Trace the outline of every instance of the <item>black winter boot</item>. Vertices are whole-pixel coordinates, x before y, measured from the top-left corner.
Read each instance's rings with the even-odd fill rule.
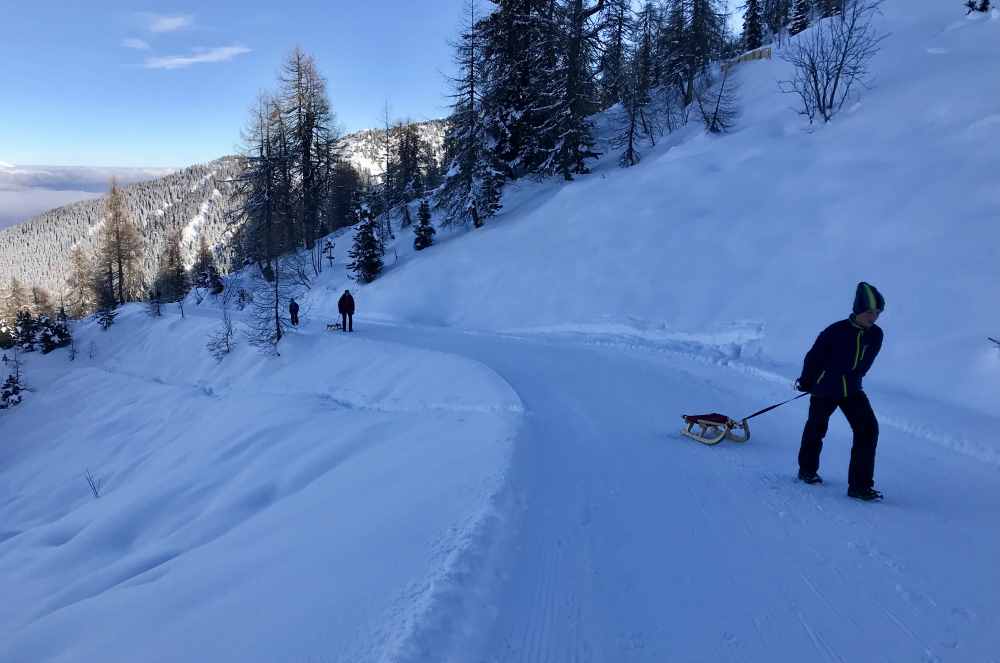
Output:
[[[873,488],[858,489],[852,488],[848,488],[847,495],[852,498],[868,502],[875,501],[879,501],[883,499],[883,494]]]
[[[822,477],[816,473],[807,473],[800,470],[798,473],[798,480],[799,480],[807,484],[819,484],[823,483]]]

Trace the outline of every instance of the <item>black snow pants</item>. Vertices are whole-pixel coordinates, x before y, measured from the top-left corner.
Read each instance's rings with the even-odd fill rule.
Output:
[[[811,398],[808,419],[804,428],[798,459],[800,471],[807,474],[816,473],[818,470],[823,441],[828,429],[829,418],[839,406],[853,430],[853,444],[851,453],[848,480],[850,489],[864,490],[873,487],[874,466],[879,429],[877,420],[867,397],[863,391],[857,391],[844,398],[839,399],[813,395]]]
[[[342,330],[345,332],[353,332],[353,313],[342,313]]]

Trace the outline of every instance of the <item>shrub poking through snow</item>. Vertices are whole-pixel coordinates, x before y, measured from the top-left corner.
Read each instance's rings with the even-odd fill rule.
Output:
[[[16,374],[10,374],[0,389],[0,410],[12,407],[21,403],[23,387],[20,382]]]

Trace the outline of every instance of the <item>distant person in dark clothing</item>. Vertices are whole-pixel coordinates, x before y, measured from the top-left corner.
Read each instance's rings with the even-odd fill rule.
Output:
[[[853,436],[848,482],[848,496],[866,501],[880,500],[883,494],[874,489],[874,466],[879,429],[877,420],[862,386],[862,379],[871,367],[882,346],[883,332],[875,323],[885,306],[885,300],[874,286],[861,281],[857,287],[852,316],[847,319],[834,323],[821,332],[805,358],[802,373],[796,383],[798,390],[812,393],[808,418],[803,431],[799,456],[799,479],[810,484],[823,482],[818,473],[821,450],[830,417],[839,406],[852,428]]]
[[[353,315],[355,311],[355,302],[349,290],[345,290],[338,302],[338,309],[342,317],[342,329],[346,332],[353,332]]]
[[[289,311],[291,319],[292,326],[298,326],[299,320],[299,304],[292,298],[289,305]]]

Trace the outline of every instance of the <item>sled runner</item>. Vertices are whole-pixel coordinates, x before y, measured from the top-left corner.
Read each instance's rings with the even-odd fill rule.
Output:
[[[327,331],[338,331],[343,330],[343,324],[338,322],[339,323],[331,323],[326,326]]]
[[[749,420],[783,405],[808,395],[808,391],[782,402],[765,408],[739,420],[734,420],[724,415],[716,413],[697,415],[681,415],[686,425],[681,431],[683,435],[707,445],[714,445],[719,443],[724,439],[741,443],[748,441],[750,436]],[[695,430],[696,425],[700,430]]]
[[[680,433],[706,445],[714,445],[719,443],[724,439],[741,443],[748,441],[750,437],[750,428],[747,420],[735,421],[721,414],[713,413],[700,415],[682,415],[687,426]],[[700,430],[695,430],[696,425]]]

